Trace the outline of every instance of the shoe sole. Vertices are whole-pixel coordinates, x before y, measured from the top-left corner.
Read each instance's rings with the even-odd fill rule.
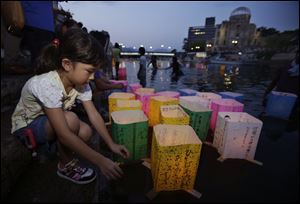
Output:
[[[73,183],[80,184],[86,184],[90,183],[94,181],[96,177],[96,173],[95,175],[91,180],[85,181],[77,181],[70,178],[62,174],[58,171],[57,170],[57,175],[63,178],[73,182]]]

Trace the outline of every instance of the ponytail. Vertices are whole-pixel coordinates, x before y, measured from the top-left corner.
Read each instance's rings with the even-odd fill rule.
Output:
[[[79,62],[92,65],[98,67],[104,61],[106,56],[104,52],[103,46],[91,35],[79,29],[73,28],[75,29],[70,29],[62,36],[60,40],[54,39],[52,43],[43,48],[41,53],[37,60],[37,68],[34,74],[40,74],[48,72],[54,70],[62,68],[61,62],[63,58],[67,58],[73,62]]]

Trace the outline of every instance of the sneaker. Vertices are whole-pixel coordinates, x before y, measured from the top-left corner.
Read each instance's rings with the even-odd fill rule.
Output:
[[[77,184],[87,184],[91,182],[96,178],[96,174],[94,170],[93,169],[79,166],[78,161],[78,159],[74,159],[68,163],[67,163],[62,169],[58,163],[58,166],[57,175],[61,177],[71,181]]]

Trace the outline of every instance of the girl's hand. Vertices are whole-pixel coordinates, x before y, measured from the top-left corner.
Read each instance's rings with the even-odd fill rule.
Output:
[[[117,163],[116,163],[105,157],[104,156],[102,161],[101,159],[101,164],[99,161],[98,166],[104,176],[109,180],[113,179],[114,180],[115,180],[122,177],[123,173],[123,172]]]
[[[129,158],[129,154],[130,155],[128,150],[127,149],[124,145],[120,145],[115,143],[112,145],[111,144],[111,148],[112,152],[113,152],[121,156],[126,159]]]

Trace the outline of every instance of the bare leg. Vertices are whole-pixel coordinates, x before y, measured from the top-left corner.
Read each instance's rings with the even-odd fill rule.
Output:
[[[92,134],[92,131],[90,127],[85,123],[81,121],[80,120],[75,113],[71,112],[65,112],[65,117],[68,125],[70,129],[73,133],[77,135],[85,142],[87,142],[90,138]],[[72,160],[73,156],[73,152],[68,148],[62,144],[58,141],[57,140],[57,144],[60,162],[61,164],[65,164]],[[52,140],[56,138],[55,133],[52,127],[49,122],[50,121],[47,121],[45,126],[49,140]]]

